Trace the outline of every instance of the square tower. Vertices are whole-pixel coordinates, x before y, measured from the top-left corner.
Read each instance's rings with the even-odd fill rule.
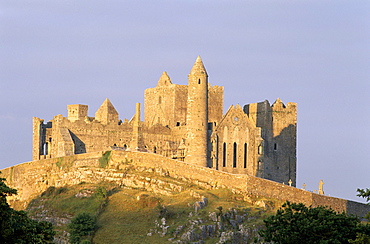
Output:
[[[75,104],[73,105],[68,105],[68,120],[72,122],[79,120],[83,120],[84,118],[88,116],[88,105]]]

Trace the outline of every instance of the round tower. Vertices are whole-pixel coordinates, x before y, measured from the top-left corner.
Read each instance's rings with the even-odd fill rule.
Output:
[[[185,160],[186,162],[205,167],[207,167],[208,150],[207,149],[208,135],[207,131],[208,123],[208,76],[200,56],[199,55],[188,77],[188,89],[187,112],[186,122],[187,128],[187,135],[186,142],[187,150]]]

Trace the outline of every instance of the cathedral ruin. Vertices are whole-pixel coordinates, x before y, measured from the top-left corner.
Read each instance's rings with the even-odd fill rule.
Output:
[[[200,57],[198,57],[190,72],[187,85],[174,84],[166,72],[163,73],[155,87],[146,89],[144,96],[144,121],[141,120],[141,109],[140,104],[136,104],[136,112],[131,120],[120,120],[118,112],[107,98],[96,112],[94,117],[88,117],[88,106],[79,104],[68,105],[68,116],[57,115],[50,121],[46,123],[40,118],[33,117],[33,160],[37,160],[99,151],[116,150],[124,150],[158,154],[176,160],[234,174],[246,174],[283,183],[291,182],[294,187],[296,183],[296,142],[297,104],[289,102],[285,104],[278,98],[272,105],[267,101],[243,105],[230,106],[224,115],[223,113],[224,95],[224,86],[210,86],[206,70]]]

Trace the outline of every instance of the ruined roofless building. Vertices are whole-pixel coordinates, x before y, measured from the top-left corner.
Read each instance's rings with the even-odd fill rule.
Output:
[[[200,57],[198,57],[188,76],[188,85],[182,85],[174,84],[166,72],[162,74],[155,88],[145,89],[144,122],[140,117],[140,104],[136,104],[136,112],[131,120],[120,120],[118,112],[107,98],[92,118],[88,116],[88,106],[79,104],[68,105],[68,117],[58,115],[45,124],[43,119],[33,118],[33,160],[37,160],[112,149],[138,151],[159,154],[172,159],[235,174],[248,174],[286,184],[291,179],[294,187],[296,183],[296,103],[289,103],[285,104],[278,98],[271,106],[268,101],[238,106],[230,106],[225,114],[223,114],[224,90],[223,86],[211,86],[208,80],[208,75]]]

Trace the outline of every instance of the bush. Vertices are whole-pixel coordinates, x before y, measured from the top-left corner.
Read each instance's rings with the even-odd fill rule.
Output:
[[[101,186],[97,188],[94,194],[95,197],[99,199],[101,199],[99,198],[103,199],[107,197],[107,191],[105,187]]]
[[[25,211],[18,211],[11,208],[7,202],[6,196],[11,196],[17,193],[16,190],[9,187],[4,183],[5,179],[0,177],[0,243],[15,243],[19,244],[34,243],[51,243],[55,234],[51,222],[41,221],[40,222],[30,219]]]
[[[104,168],[107,166],[110,159],[111,151],[107,151],[102,155],[103,156],[99,158],[99,167]]]
[[[47,188],[41,195],[43,197],[48,197],[53,195],[55,191],[56,188],[53,186],[51,186]]]
[[[74,244],[87,243],[85,244],[90,243],[91,236],[94,231],[96,227],[96,223],[95,219],[96,218],[91,215],[86,213],[80,213],[72,219],[71,223],[68,226],[68,227],[70,231],[70,240],[69,238],[70,243]]]
[[[55,188],[57,187],[51,186],[47,188],[41,195],[41,197],[49,197],[56,196],[67,191],[68,189],[65,187]]]
[[[160,218],[164,218],[169,219],[175,216],[175,212],[171,210],[166,207],[159,204],[158,204],[156,208],[157,208],[158,212],[158,217]]]
[[[369,235],[370,233],[370,226],[361,224],[358,217],[348,216],[344,213],[337,213],[333,210],[322,206],[316,207],[307,207],[301,203],[295,203],[285,202],[275,215],[271,216],[264,220],[266,228],[258,233],[268,242],[292,244],[295,243],[347,243],[351,239],[356,239],[356,233],[360,234]]]

